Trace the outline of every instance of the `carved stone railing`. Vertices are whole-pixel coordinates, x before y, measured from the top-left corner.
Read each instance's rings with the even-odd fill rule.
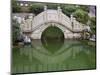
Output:
[[[24,29],[22,30],[27,32],[28,31],[32,31],[33,32],[40,27],[47,24],[48,23],[56,23],[60,24],[69,30],[73,32],[80,32],[85,29],[85,25],[77,21],[76,20],[75,18],[71,16],[71,17],[66,16],[64,13],[63,14],[61,10],[59,6],[58,9],[59,10],[55,10],[47,9],[47,8],[45,5],[44,11],[37,15],[33,18],[29,18],[31,19],[25,21],[24,26],[25,27],[21,27]]]

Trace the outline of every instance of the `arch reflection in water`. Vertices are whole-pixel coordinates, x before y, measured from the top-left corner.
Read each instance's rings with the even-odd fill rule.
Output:
[[[45,48],[44,47],[41,42],[41,40],[33,40],[33,44],[32,47],[23,47],[18,50],[18,49],[14,51],[14,55],[15,55],[13,58],[13,62],[14,66],[13,67],[13,71],[11,72],[16,73],[21,73],[25,72],[23,73],[30,72],[35,72],[52,71],[67,70],[84,69],[91,69],[95,68],[95,47],[92,47],[85,44],[79,41],[71,40],[64,40],[64,43],[61,48],[54,53],[53,54],[50,52]]]
[[[46,49],[52,53],[54,53],[62,47],[64,43],[64,35],[62,31],[62,30],[55,26],[48,26],[50,27],[46,28],[42,34],[41,39],[43,45]]]

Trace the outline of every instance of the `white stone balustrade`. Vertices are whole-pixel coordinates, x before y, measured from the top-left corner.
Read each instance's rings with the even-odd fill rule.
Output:
[[[85,26],[85,25],[77,21],[76,20],[73,16],[72,14],[71,17],[66,16],[62,11],[60,7],[58,7],[58,10],[47,9],[47,6],[44,6],[44,11],[37,15],[38,16],[33,17],[33,15],[31,14],[28,19],[27,19],[20,25],[22,25],[21,27],[23,28],[20,28],[24,31],[23,32],[31,31],[32,33],[31,37],[34,39],[40,39],[43,31],[48,27],[51,25],[55,25],[56,26],[63,31],[65,38],[68,38],[79,37],[77,38],[81,37],[79,32],[83,31],[86,27]],[[73,23],[73,27],[72,25]]]

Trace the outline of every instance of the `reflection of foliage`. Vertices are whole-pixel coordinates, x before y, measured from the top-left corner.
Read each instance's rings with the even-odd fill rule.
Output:
[[[13,43],[14,45],[16,42],[16,41],[18,38],[20,34],[20,27],[19,23],[15,20],[12,20],[12,31]]]
[[[83,23],[86,24],[87,23],[89,18],[88,13],[82,10],[83,9],[80,9],[76,10],[73,14],[75,18],[76,16],[76,20],[78,20],[78,21]]]
[[[21,10],[20,6],[17,5],[17,1],[16,0],[12,0],[12,12],[14,13],[18,12],[17,13],[21,11]]]
[[[33,4],[30,8],[30,12],[35,13],[33,14],[38,14],[42,12],[43,10],[44,5],[40,4]]]
[[[90,20],[90,25],[92,32],[92,33],[96,33],[96,18],[95,17],[91,17]]]

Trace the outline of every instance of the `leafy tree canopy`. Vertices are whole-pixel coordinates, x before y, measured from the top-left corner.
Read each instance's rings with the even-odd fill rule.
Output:
[[[94,33],[95,35],[96,31],[96,17],[91,17],[90,20],[90,26],[93,34]]]
[[[42,12],[44,8],[44,5],[40,3],[41,4],[37,3],[36,4],[32,4],[32,6],[30,6],[30,12],[31,12],[37,15],[38,14]]]
[[[16,13],[21,12],[21,7],[17,5],[17,1],[16,0],[12,0],[12,12],[14,13],[18,12]]]
[[[12,31],[13,43],[14,45],[16,42],[16,41],[20,35],[20,25],[16,20],[12,20]]]
[[[77,9],[73,14],[77,21],[81,22],[82,23],[87,24],[87,23],[89,19],[88,13],[87,12],[82,10],[83,9]]]
[[[64,13],[68,16],[70,17],[71,14],[76,11],[77,7],[76,9],[75,5],[61,5],[62,11]]]

